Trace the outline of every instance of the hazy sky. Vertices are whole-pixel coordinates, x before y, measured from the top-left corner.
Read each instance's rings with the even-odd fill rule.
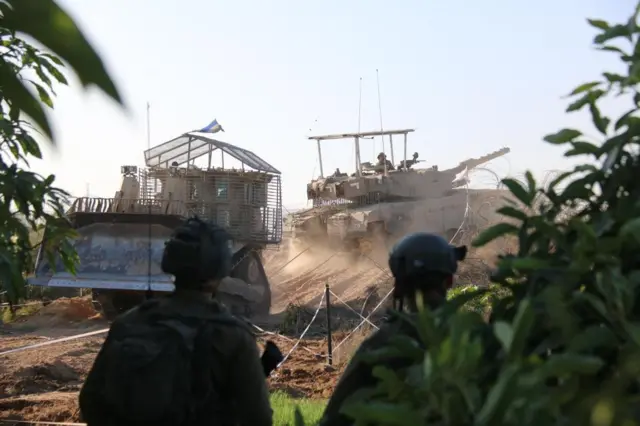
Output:
[[[59,184],[75,195],[84,195],[88,183],[92,195],[112,197],[120,182],[120,164],[144,165],[142,153],[146,146],[146,101],[151,102],[151,137],[153,146],[217,119],[226,131],[215,136],[253,151],[282,171],[284,205],[297,208],[306,202],[306,182],[319,172],[315,144],[307,140],[306,135],[357,131],[359,79],[363,78],[361,130],[379,130],[380,124],[375,71],[379,68],[383,128],[417,128],[409,139],[409,154],[417,150],[428,165],[455,166],[459,161],[507,146],[513,153],[490,164],[497,173],[518,175],[528,168],[539,174],[569,166],[559,150],[540,142],[542,136],[566,125],[576,126],[596,135],[585,115],[566,116],[563,111],[568,100],[559,99],[579,83],[597,78],[601,72],[619,67],[612,55],[593,51],[590,44],[594,31],[584,20],[589,17],[618,21],[627,19],[635,4],[633,0],[448,1],[276,1],[60,0],[101,54],[125,98],[129,110],[123,111],[94,89],[84,93],[74,78],[69,89],[60,89],[55,111],[50,114],[61,145],[56,153],[47,153],[47,160],[36,165],[39,171],[56,173]],[[325,173],[339,167],[344,171],[353,171],[353,147],[351,141],[329,141],[323,152]],[[381,146],[380,140],[362,143],[362,161],[372,160]],[[612,110],[620,111],[621,105],[611,104]],[[402,153],[397,143],[396,158]]]

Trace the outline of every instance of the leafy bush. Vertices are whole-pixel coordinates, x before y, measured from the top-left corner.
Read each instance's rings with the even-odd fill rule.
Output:
[[[42,152],[34,134],[41,133],[53,143],[55,138],[44,110],[46,106],[53,108],[54,87],[59,84],[68,84],[61,70],[65,60],[77,75],[84,86],[96,85],[117,102],[121,102],[118,92],[104,68],[101,60],[68,14],[52,0],[0,0],[0,227],[2,234],[0,241],[0,290],[5,289],[9,300],[14,302],[25,295],[25,274],[31,271],[35,252],[30,236],[44,233],[44,251],[51,261],[53,254],[60,254],[65,268],[73,273],[77,257],[68,239],[74,235],[64,214],[69,194],[54,185],[55,175],[44,177],[29,171],[28,157],[42,159]],[[20,34],[28,35],[49,49],[51,54],[40,50],[21,38]]]
[[[456,308],[488,290],[462,293],[434,312],[424,308],[416,317],[402,316],[416,328],[418,339],[397,335],[388,347],[369,355],[375,359],[374,375],[379,379],[377,387],[358,394],[342,408],[358,425],[631,425],[640,423],[640,237],[640,119],[636,116],[640,105],[640,37],[636,11],[628,22],[615,25],[599,20],[588,20],[600,33],[593,39],[596,49],[617,54],[627,69],[625,74],[603,73],[603,79],[583,84],[571,92],[573,99],[566,112],[589,109],[594,125],[603,136],[602,144],[588,143],[577,129],[563,129],[544,138],[547,143],[569,146],[564,156],[583,156],[586,162],[540,188],[528,172],[526,186],[510,179],[503,182],[523,207],[512,205],[499,210],[516,222],[496,225],[478,236],[474,244],[479,247],[501,236],[514,235],[519,241],[518,253],[500,256],[493,280],[506,294],[492,301],[490,322],[486,323],[477,311]],[[615,121],[600,112],[598,102],[609,94],[631,100],[631,109]],[[409,367],[393,370],[385,366],[386,359],[400,355],[408,361]],[[630,48],[612,44],[626,41]]]

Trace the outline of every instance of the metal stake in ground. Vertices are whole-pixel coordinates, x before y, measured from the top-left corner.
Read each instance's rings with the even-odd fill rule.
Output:
[[[332,341],[331,318],[331,312],[330,289],[328,281],[325,286],[325,294],[326,314],[327,334],[328,356],[328,364],[332,366]]]

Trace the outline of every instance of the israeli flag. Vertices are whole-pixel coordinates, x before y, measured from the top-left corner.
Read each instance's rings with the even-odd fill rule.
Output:
[[[199,131],[199,132],[204,133],[216,133],[220,131],[224,132],[224,130],[220,124],[218,123],[217,119],[214,119],[211,123],[200,130]]]

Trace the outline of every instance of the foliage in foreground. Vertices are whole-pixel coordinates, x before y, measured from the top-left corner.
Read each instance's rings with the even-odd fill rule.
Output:
[[[624,75],[603,72],[603,80],[582,84],[573,91],[567,113],[588,108],[595,127],[604,136],[601,144],[587,142],[579,130],[565,129],[544,138],[547,143],[570,146],[564,155],[588,157],[584,163],[540,189],[529,172],[526,186],[510,179],[503,182],[524,207],[508,206],[499,211],[514,220],[516,224],[501,223],[481,234],[474,243],[478,247],[507,234],[519,238],[518,253],[501,257],[493,281],[508,294],[493,300],[491,319],[487,324],[476,311],[453,309],[475,297],[471,291],[458,296],[436,311],[422,310],[416,320],[405,317],[415,328],[420,339],[398,336],[390,346],[375,355],[378,386],[354,396],[342,409],[360,425],[585,425],[604,426],[640,424],[640,196],[639,161],[640,121],[637,114],[640,103],[640,48],[637,10],[628,22],[614,26],[596,19],[588,22],[600,31],[593,41],[597,49],[618,54],[628,72]],[[618,95],[631,100],[632,108],[615,121],[601,113],[597,105],[604,96]],[[386,368],[382,360],[401,355],[411,365],[398,371]],[[576,213],[568,219],[564,213],[569,209]],[[571,182],[559,189],[561,181]],[[533,205],[536,198],[546,201]]]
[[[53,0],[0,0],[0,227],[2,234],[0,241],[0,290],[5,289],[9,300],[14,302],[24,295],[25,287],[24,274],[30,271],[34,262],[34,248],[30,241],[30,234],[41,232],[45,222],[47,226],[44,237],[45,252],[51,261],[55,253],[60,253],[64,268],[73,273],[77,258],[75,251],[67,240],[74,235],[64,215],[68,193],[54,186],[55,175],[44,177],[29,171],[28,158],[42,158],[42,152],[34,134],[41,132],[51,143],[56,141],[44,110],[46,106],[53,109],[54,87],[59,84],[67,84],[66,78],[61,71],[64,59],[76,74],[84,86],[96,85],[110,97],[120,103],[120,97],[101,60],[68,14]],[[51,54],[40,50],[21,38],[20,34],[29,36],[49,49]]]

